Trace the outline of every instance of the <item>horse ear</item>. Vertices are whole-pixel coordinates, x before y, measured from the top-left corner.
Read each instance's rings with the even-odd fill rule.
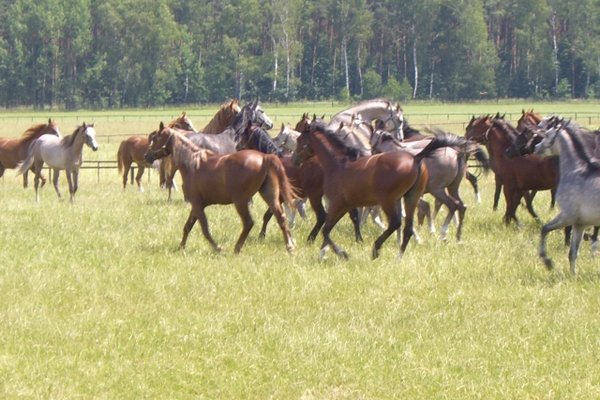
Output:
[[[85,122],[83,122],[82,126],[84,127],[82,128],[87,128],[87,126]]]
[[[285,128],[285,126],[283,122],[282,122],[281,126],[281,130],[282,132]]]
[[[164,130],[164,123],[161,121],[159,125],[159,132],[163,130]]]
[[[50,116],[48,119],[48,125],[51,125],[52,122]]]
[[[326,119],[325,118],[325,114],[324,114],[319,118],[322,120]]]

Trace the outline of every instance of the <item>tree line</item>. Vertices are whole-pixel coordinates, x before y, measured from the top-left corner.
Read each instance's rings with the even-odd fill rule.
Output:
[[[529,98],[600,98],[600,1],[591,0],[185,0],[0,0],[0,104],[5,107],[29,106],[34,107],[96,108],[143,107],[202,102],[219,102],[232,97],[279,101],[338,99],[346,100],[386,96],[399,100],[414,99],[455,100],[510,97]]]

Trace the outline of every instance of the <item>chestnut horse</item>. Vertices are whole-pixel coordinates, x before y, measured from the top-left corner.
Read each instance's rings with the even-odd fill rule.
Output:
[[[136,163],[138,167],[135,179],[139,191],[143,192],[142,178],[146,167],[152,167],[144,159],[144,155],[148,149],[149,141],[147,136],[137,136],[131,136],[121,142],[117,153],[118,171],[122,177],[123,189],[125,189],[127,184],[128,176],[132,163]],[[188,131],[193,131],[194,127],[192,121],[184,111],[180,116],[172,121],[168,126]],[[165,178],[164,163],[161,163],[160,172],[160,176],[161,186],[164,182]],[[156,131],[147,135],[149,136]]]
[[[188,236],[196,221],[199,220],[203,234],[214,250],[218,252],[221,248],[211,236],[205,211],[206,207],[213,204],[234,204],[243,224],[243,228],[235,247],[235,253],[239,253],[254,223],[249,211],[249,203],[254,194],[258,192],[275,215],[283,234],[287,250],[292,251],[294,247],[294,242],[288,229],[285,216],[280,203],[280,198],[290,207],[294,198],[293,190],[285,174],[283,166],[277,156],[252,150],[244,150],[225,155],[219,155],[197,146],[182,134],[172,128],[164,127],[161,122],[158,133],[152,137],[149,149],[145,157],[147,162],[151,163],[156,160],[170,155],[174,165],[181,173],[183,180],[183,189],[185,197],[190,203],[192,208],[184,228],[180,248],[185,248]]]
[[[222,104],[217,112],[209,122],[201,131],[202,133],[209,134],[218,134],[224,131],[228,127],[230,126],[234,118],[241,110],[238,99],[232,99],[231,101],[226,103]]]
[[[22,134],[20,138],[13,139],[5,138],[0,138],[0,177],[2,177],[6,168],[14,169],[26,158],[29,145],[36,139],[45,134],[61,136],[59,128],[56,122],[49,119],[47,124],[38,124],[30,127]],[[23,172],[23,185],[26,189],[28,185],[28,171]],[[39,176],[42,181],[42,186],[45,184],[46,180],[43,176]]]
[[[310,132],[303,132],[298,139],[298,145],[293,157],[297,162],[316,155],[322,163],[324,175],[324,193],[329,202],[326,220],[322,230],[324,240],[321,249],[321,257],[331,247],[338,256],[348,258],[347,253],[332,241],[329,235],[332,229],[343,215],[353,208],[365,206],[380,205],[388,219],[388,228],[373,242],[372,259],[377,258],[381,247],[388,237],[401,226],[400,200],[404,199],[405,224],[399,256],[403,254],[413,233],[413,225],[414,213],[420,198],[424,192],[428,178],[427,167],[420,161],[433,153],[435,149],[446,146],[458,145],[466,142],[464,138],[436,137],[418,154],[414,156],[404,151],[389,152],[365,157],[356,158],[358,153],[356,149],[350,149],[319,121],[312,121]]]
[[[510,159],[506,157],[506,151],[512,144],[518,134],[515,128],[498,116],[494,117],[487,115],[477,118],[473,117],[466,128],[466,137],[485,145],[491,158],[491,163],[497,182],[503,186],[503,191],[506,203],[506,210],[504,216],[504,221],[506,225],[513,221],[518,225],[520,224],[516,216],[516,210],[525,192],[532,190],[550,190],[556,188],[558,181],[558,165],[555,159],[543,159],[535,155]],[[533,210],[528,208],[530,213],[538,218]]]

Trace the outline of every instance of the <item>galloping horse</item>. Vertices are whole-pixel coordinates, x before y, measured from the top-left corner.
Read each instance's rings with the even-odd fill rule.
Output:
[[[451,148],[439,148],[424,160],[429,176],[425,191],[425,193],[430,193],[436,200],[436,205],[440,203],[445,205],[449,211],[443,223],[441,230],[441,239],[445,240],[452,217],[457,211],[458,215],[458,225],[456,237],[460,242],[464,217],[466,212],[466,207],[459,195],[459,186],[465,174],[468,156],[476,150],[476,145],[474,144],[468,148],[461,149]],[[384,132],[376,133],[380,138],[373,147],[374,153],[382,153],[402,150],[407,151],[414,155],[418,153],[431,142],[433,136],[425,136],[420,140],[407,141],[401,142],[396,140],[390,135]],[[448,133],[436,130],[436,135],[453,135]],[[434,230],[432,224],[429,229]]]
[[[246,130],[241,134],[237,145],[237,149],[253,149],[269,154],[278,154],[284,166],[287,175],[295,189],[298,197],[296,201],[296,209],[300,208],[299,202],[308,198],[316,217],[315,224],[308,236],[307,241],[312,244],[326,219],[326,212],[322,202],[324,177],[322,166],[317,157],[313,157],[296,166],[292,163],[290,154],[283,154],[270,137],[263,129],[257,126],[253,126],[249,123]],[[354,228],[356,241],[362,241],[358,210],[353,209],[349,212]],[[268,223],[273,215],[268,209],[264,214],[260,237],[265,237]]]
[[[54,135],[58,137],[61,136],[59,128],[56,122],[49,119],[47,124],[40,124],[32,126],[25,131],[20,138],[14,139],[4,138],[0,138],[0,177],[2,177],[6,168],[12,169],[17,168],[18,164],[26,158],[28,148],[32,141],[45,134]],[[23,185],[26,189],[28,185],[28,178],[27,180],[28,171],[23,172]],[[45,178],[41,176],[43,186],[45,183]]]
[[[399,256],[403,254],[413,233],[413,221],[415,208],[426,187],[428,177],[427,168],[421,163],[422,159],[431,155],[435,149],[445,146],[456,145],[466,142],[463,138],[435,138],[416,157],[405,151],[383,153],[372,156],[356,158],[357,150],[348,148],[336,136],[329,133],[322,122],[314,121],[309,132],[304,132],[298,139],[298,146],[294,155],[295,161],[301,161],[316,155],[323,165],[324,177],[324,192],[329,201],[327,216],[322,232],[324,240],[321,249],[321,257],[331,247],[338,256],[348,258],[347,253],[333,242],[329,235],[333,227],[346,212],[356,207],[380,205],[388,219],[388,228],[375,240],[372,251],[372,257],[377,258],[382,245],[393,232],[401,227],[401,219],[398,204],[400,199],[404,198],[405,224]]]
[[[232,99],[231,101],[226,103],[222,104],[217,112],[209,122],[201,131],[202,133],[209,134],[218,134],[225,130],[229,126],[230,126],[234,118],[241,110],[238,99]]]
[[[276,156],[252,150],[244,150],[226,155],[218,155],[195,145],[182,134],[171,128],[165,127],[161,124],[158,133],[152,138],[146,158],[147,163],[171,155],[172,161],[182,174],[183,180],[183,191],[192,208],[184,228],[180,248],[185,248],[188,236],[196,221],[199,220],[203,234],[215,251],[221,251],[221,247],[215,242],[210,233],[205,212],[206,207],[213,204],[234,204],[243,224],[243,229],[235,246],[235,253],[239,253],[254,223],[249,211],[248,204],[253,195],[258,192],[275,215],[283,234],[287,250],[292,251],[294,247],[294,242],[288,229],[284,213],[279,202],[281,198],[289,207],[293,200],[293,192],[280,161]]]
[[[553,230],[572,225],[572,237],[569,252],[570,271],[576,274],[576,260],[585,227],[591,225],[600,226],[600,206],[598,202],[600,195],[600,162],[590,154],[583,137],[588,134],[572,122],[560,122],[546,131],[544,139],[535,146],[535,154],[542,156],[558,156],[560,165],[560,176],[556,195],[560,210],[560,214],[542,227],[539,254],[548,269],[553,268],[552,260],[548,257],[546,247],[547,234]]]
[[[84,122],[82,125],[77,127],[72,134],[62,138],[52,135],[46,135],[42,136],[33,142],[29,148],[27,156],[18,169],[19,174],[24,173],[33,165],[36,176],[34,180],[36,195],[36,201],[39,202],[39,184],[41,171],[45,162],[49,167],[53,169],[53,182],[55,190],[60,199],[61,195],[58,185],[59,174],[60,170],[65,170],[69,186],[70,200],[73,203],[74,196],[78,188],[78,181],[79,169],[82,163],[82,152],[84,143],[95,151],[99,148],[95,138],[96,134],[93,125],[88,125]]]
[[[472,118],[466,128],[466,137],[485,145],[491,158],[491,165],[498,183],[502,184],[506,203],[506,209],[504,217],[505,224],[509,224],[511,220],[520,225],[516,215],[516,210],[525,192],[531,190],[549,190],[556,187],[558,178],[557,164],[554,160],[543,159],[537,156],[518,157],[511,160],[506,157],[505,152],[511,145],[518,133],[513,127],[501,118],[487,115],[477,118]],[[529,212],[536,218],[535,210],[528,208]]]
[[[127,184],[128,176],[132,163],[136,163],[138,167],[135,179],[139,191],[143,193],[142,178],[146,167],[152,167],[144,159],[144,155],[148,149],[149,141],[148,137],[154,133],[151,133],[147,136],[131,136],[121,142],[117,153],[118,171],[122,177],[123,189],[125,189]],[[171,122],[168,126],[188,131],[195,129],[191,120],[184,111],[180,116]],[[161,183],[164,183],[165,173],[164,163],[161,163],[160,169]]]

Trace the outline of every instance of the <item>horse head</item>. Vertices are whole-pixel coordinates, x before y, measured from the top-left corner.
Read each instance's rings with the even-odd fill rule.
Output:
[[[88,125],[84,121],[80,129],[83,129],[83,133],[85,140],[85,144],[90,147],[93,151],[97,151],[98,149],[98,145],[96,139],[96,132],[94,128],[94,124],[93,123]]]
[[[157,160],[172,154],[172,139],[173,135],[171,130],[168,126],[167,128],[161,120],[158,130],[153,132],[149,136],[149,146],[143,158],[150,164]]]

